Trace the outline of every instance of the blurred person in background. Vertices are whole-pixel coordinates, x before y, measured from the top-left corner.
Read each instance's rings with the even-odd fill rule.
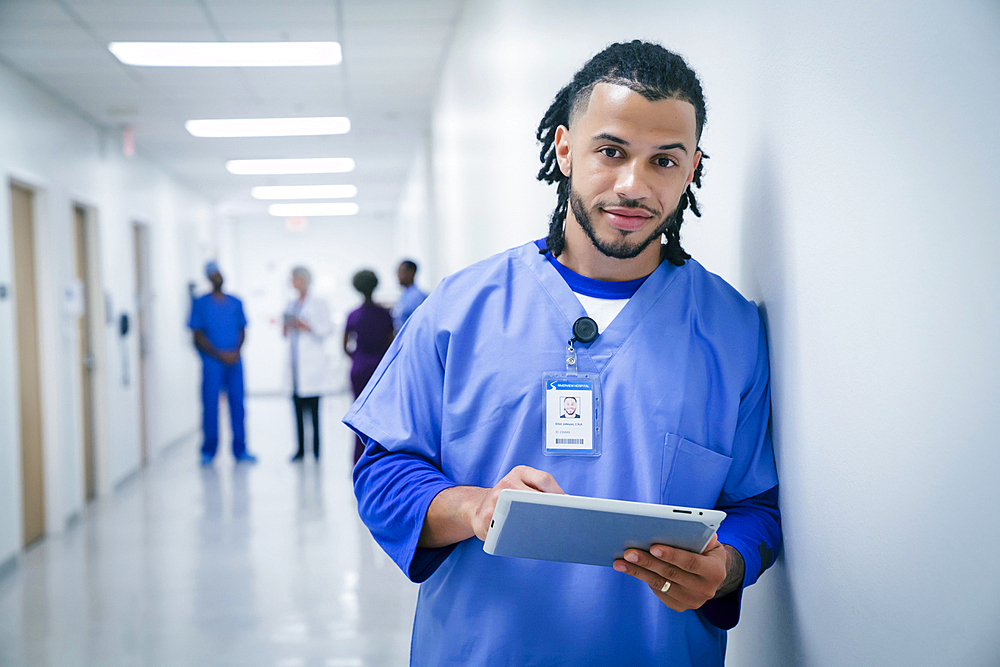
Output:
[[[393,339],[393,318],[390,311],[374,302],[372,295],[378,284],[378,278],[374,272],[366,269],[358,272],[354,275],[352,282],[356,290],[364,296],[364,303],[348,316],[344,337],[344,350],[352,359],[350,376],[355,399],[359,396],[374,372]],[[357,437],[353,462],[357,463],[364,449],[364,443]]]
[[[403,289],[402,294],[392,309],[392,314],[395,330],[399,331],[405,322],[419,305],[426,299],[427,295],[414,284],[415,276],[418,268],[416,263],[407,259],[401,262],[397,270],[397,277],[400,285]]]
[[[244,342],[247,322],[241,300],[222,291],[224,279],[215,260],[205,265],[205,273],[213,286],[213,292],[193,300],[188,326],[193,331],[194,341],[202,360],[203,439],[201,465],[211,465],[216,453],[218,444],[218,426],[219,392],[224,389],[227,394],[233,434],[232,448],[235,461],[253,463],[258,459],[246,451],[245,434],[244,389],[241,349]]]
[[[292,285],[299,295],[289,303],[284,313],[283,334],[289,341],[292,396],[296,414],[298,448],[291,460],[295,462],[303,459],[305,451],[305,412],[309,411],[311,415],[313,448],[314,457],[318,460],[320,453],[319,401],[324,388],[329,384],[330,373],[323,345],[325,339],[332,331],[329,309],[325,301],[309,293],[311,274],[307,268],[298,265],[291,272]]]

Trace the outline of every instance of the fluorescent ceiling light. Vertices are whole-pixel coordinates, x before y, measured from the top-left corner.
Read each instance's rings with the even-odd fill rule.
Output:
[[[271,215],[279,217],[310,217],[356,215],[359,210],[358,204],[353,202],[334,202],[329,203],[283,204],[273,204],[268,207],[268,211]]]
[[[348,117],[314,117],[308,118],[225,119],[209,120],[190,120],[185,123],[185,127],[194,137],[257,137],[330,135],[347,133],[351,126]]]
[[[318,173],[340,173],[353,171],[355,164],[352,158],[286,158],[279,159],[230,160],[226,164],[226,169],[234,174],[260,175],[265,174],[295,174]]]
[[[254,198],[263,200],[286,199],[320,199],[349,198],[357,196],[357,187],[353,185],[298,185],[294,186],[260,186],[252,188],[251,194]]]
[[[165,67],[266,67],[339,65],[343,59],[339,42],[324,42],[113,42],[108,45],[109,50],[124,64],[136,66]]]

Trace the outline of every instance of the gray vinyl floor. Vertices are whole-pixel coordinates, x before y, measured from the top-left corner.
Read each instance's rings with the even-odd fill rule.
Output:
[[[21,556],[16,567],[0,579],[0,665],[200,666],[373,667],[407,665],[410,630],[417,589],[380,550],[359,520],[349,477],[353,437],[338,421],[350,403],[344,396],[321,400],[323,449],[319,465],[309,456],[304,463],[289,463],[294,441],[291,399],[248,398],[248,447],[261,458],[259,464],[234,466],[227,443],[211,467],[198,466],[199,436],[170,447],[112,494],[90,504],[74,527],[38,543]]]

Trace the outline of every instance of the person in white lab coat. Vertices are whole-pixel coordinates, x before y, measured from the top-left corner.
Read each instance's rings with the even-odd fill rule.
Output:
[[[301,461],[304,456],[305,429],[304,414],[308,409],[311,415],[314,457],[318,460],[320,451],[319,418],[319,398],[330,381],[330,374],[323,345],[324,340],[332,331],[329,309],[325,301],[309,293],[311,274],[305,267],[299,266],[292,270],[292,284],[299,296],[290,302],[284,314],[283,335],[289,339],[292,393],[297,425],[298,449],[291,461]]]

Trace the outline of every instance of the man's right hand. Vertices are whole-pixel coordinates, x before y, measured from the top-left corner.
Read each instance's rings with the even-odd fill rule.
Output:
[[[529,490],[547,493],[565,494],[565,493],[549,473],[523,465],[514,468],[491,489],[483,489],[485,493],[472,515],[471,524],[476,536],[481,540],[485,541],[500,492],[505,489]]]
[[[441,492],[433,499],[426,515],[419,543],[421,547],[431,548],[447,546],[475,536],[485,541],[500,492],[503,488],[563,494],[563,490],[549,473],[526,466],[516,466],[492,488],[474,487],[451,487]]]

